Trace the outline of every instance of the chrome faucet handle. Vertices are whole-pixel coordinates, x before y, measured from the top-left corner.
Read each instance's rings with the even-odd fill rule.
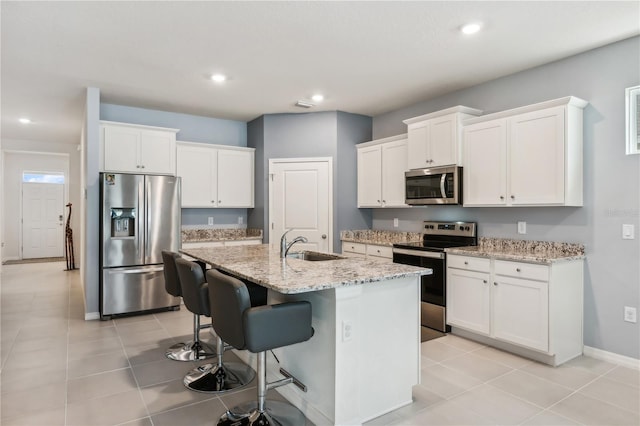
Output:
[[[291,229],[285,230],[285,231],[282,235],[280,241],[280,258],[284,258],[286,254],[287,248],[286,234],[293,230],[292,227]]]

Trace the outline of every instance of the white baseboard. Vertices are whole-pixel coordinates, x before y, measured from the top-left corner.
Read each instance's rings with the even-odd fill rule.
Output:
[[[633,369],[640,370],[640,359],[637,359],[614,353],[591,347],[585,345],[583,351],[584,355],[597,359],[613,363],[629,368]]]
[[[99,320],[100,318],[100,313],[98,312],[87,312],[89,313],[85,313],[85,320]]]

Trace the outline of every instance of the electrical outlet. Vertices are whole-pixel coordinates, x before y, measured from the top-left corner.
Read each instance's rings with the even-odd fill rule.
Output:
[[[243,224],[243,218],[244,217],[240,216],[238,218],[238,224],[241,225]]]
[[[635,238],[634,233],[634,225],[632,224],[623,224],[622,227],[622,239],[633,239]]]
[[[635,307],[631,307],[625,306],[624,309],[624,321],[628,322],[635,323],[637,322],[637,318],[636,313],[637,315],[636,309]]]
[[[526,234],[526,222],[524,221],[520,221],[518,222],[517,223],[517,230],[518,234]]]
[[[394,218],[393,221],[393,225],[394,227],[398,227],[399,226],[399,222],[398,218]]]
[[[353,334],[353,326],[351,322],[352,321],[343,320],[342,323],[342,341],[345,342],[352,340]]]
[[[208,217],[208,225],[214,225],[214,217]]]

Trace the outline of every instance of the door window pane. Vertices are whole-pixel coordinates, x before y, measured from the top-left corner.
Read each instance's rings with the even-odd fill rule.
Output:
[[[23,172],[23,177],[22,181],[29,183],[43,183],[60,184],[64,184],[64,174],[60,173],[50,172]]]

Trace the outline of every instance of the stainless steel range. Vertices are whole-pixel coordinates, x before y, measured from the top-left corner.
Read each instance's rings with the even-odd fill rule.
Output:
[[[423,225],[423,241],[410,243],[399,243],[393,245],[393,262],[429,268],[433,270],[432,275],[421,276],[421,325],[442,332],[450,332],[450,327],[446,325],[446,254],[443,249],[451,247],[473,246],[477,245],[477,224],[473,222],[437,222],[425,221]]]

